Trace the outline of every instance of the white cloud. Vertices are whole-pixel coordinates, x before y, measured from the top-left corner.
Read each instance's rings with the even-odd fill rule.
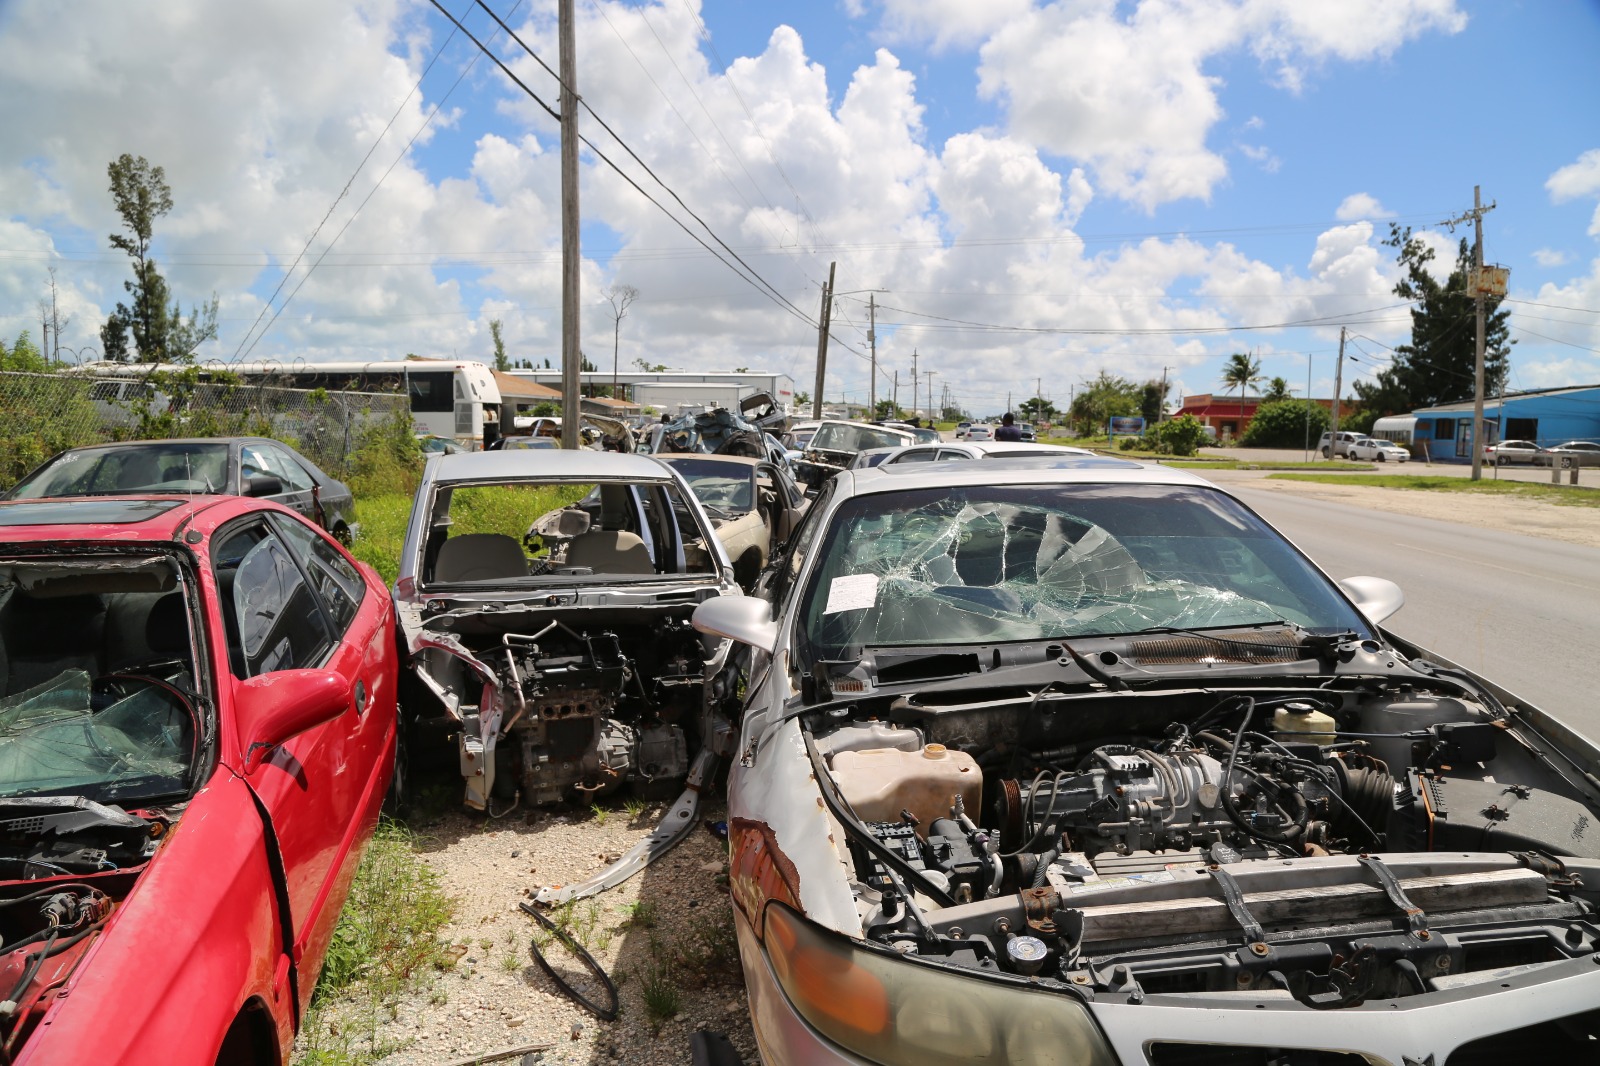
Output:
[[[1238,147],[1241,153],[1254,162],[1264,171],[1268,173],[1275,173],[1280,169],[1282,161],[1266,146],[1253,146],[1240,143]]]
[[[1224,115],[1217,95],[1221,81],[1207,70],[1219,57],[1245,49],[1273,67],[1275,79],[1297,90],[1310,69],[1330,59],[1355,62],[1386,56],[1406,41],[1427,32],[1455,32],[1465,25],[1452,0],[1366,0],[1337,4],[1286,4],[1262,0],[1197,0],[1181,4],[1144,0],[1130,9],[1109,0],[1082,0],[1031,7],[997,22],[980,50],[980,94],[1005,103],[1011,132],[1051,152],[1091,164],[1100,189],[1148,208],[1180,198],[1204,199],[1228,171],[1224,160],[1206,144],[1209,132]]]
[[[1393,213],[1384,208],[1378,200],[1365,192],[1360,192],[1346,197],[1336,209],[1335,218],[1344,222],[1368,219],[1375,219],[1391,217]]]
[[[1550,268],[1562,266],[1571,261],[1571,255],[1564,251],[1545,248],[1535,249],[1532,254],[1535,261],[1542,267]]]
[[[1547,180],[1546,185],[1554,202],[1560,203],[1579,198],[1600,195],[1600,149],[1591,149],[1582,154],[1577,161],[1558,170]],[[1600,237],[1600,205],[1597,206],[1587,233],[1592,236]]]
[[[954,47],[972,47],[985,40],[1008,21],[1023,14],[1031,6],[1031,0],[988,0],[978,3],[967,0],[885,0],[883,20],[884,33],[889,41],[926,41],[932,51],[938,53]]]

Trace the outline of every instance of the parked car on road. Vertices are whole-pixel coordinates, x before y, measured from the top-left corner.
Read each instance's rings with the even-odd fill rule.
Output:
[[[1001,459],[1048,456],[1095,456],[1094,452],[1076,447],[1016,442],[968,441],[917,445],[888,450],[879,462],[890,464],[919,463],[938,461],[980,459]]]
[[[1319,441],[1318,450],[1324,458],[1331,458],[1341,456],[1348,457],[1350,448],[1356,441],[1363,439],[1363,434],[1346,431],[1341,431],[1336,434],[1325,431]]]
[[[770,461],[730,456],[690,455],[662,455],[657,457],[682,476],[703,506],[733,566],[736,579],[744,590],[751,590],[774,550],[787,539],[809,505],[803,491],[794,481],[785,466]]]
[[[120,442],[64,450],[36,468],[3,496],[5,500],[134,494],[229,494],[270,500],[306,516],[348,545],[355,532],[352,491],[284,443],[261,437],[227,437]]]
[[[1349,457],[1356,460],[1386,462],[1407,462],[1410,458],[1410,451],[1394,441],[1372,438],[1363,438],[1350,445]]]
[[[397,664],[393,606],[379,577],[301,516],[261,499],[169,495],[32,499],[0,504],[0,879],[6,1006],[1,1022],[7,1062],[200,1065],[287,1063],[361,855],[395,773]]]
[[[1535,442],[1523,440],[1508,440],[1484,446],[1484,461],[1498,466],[1516,463],[1524,463],[1532,465],[1549,465],[1549,460],[1545,451]]]
[[[1021,433],[1020,441],[1027,443],[1032,443],[1037,440],[1035,426],[1029,422],[1018,422],[1016,424]]]
[[[994,427],[988,424],[975,424],[969,427],[965,440],[971,441],[993,441]]]
[[[1545,465],[1568,466],[1600,466],[1600,443],[1576,440],[1565,442],[1544,450],[1542,461]]]
[[[817,500],[761,598],[721,597],[697,608],[694,626],[755,651],[728,792],[730,893],[756,1037],[767,1066],[830,1063],[1502,1062],[1531,1046],[1551,1062],[1591,1060],[1600,1021],[1600,785],[1600,748],[1501,688],[1382,629],[1404,598],[1392,582],[1366,576],[1334,583],[1237,498],[1185,472],[1100,457],[881,467],[841,473]]]
[[[962,421],[957,423],[954,435],[956,440],[964,440],[972,423],[969,421]]]

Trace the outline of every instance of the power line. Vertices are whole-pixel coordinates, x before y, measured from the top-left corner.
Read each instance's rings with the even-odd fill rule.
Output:
[[[248,348],[237,349],[233,360],[237,361],[249,355],[316,270],[331,249],[349,228],[381,187],[389,175],[409,152],[416,141],[427,128],[444,104],[477,62],[477,57],[473,58],[430,112],[422,124],[409,140],[319,256],[311,265],[294,288],[251,342]],[[465,33],[465,29],[458,21],[455,25]],[[519,7],[522,0],[517,0]]]

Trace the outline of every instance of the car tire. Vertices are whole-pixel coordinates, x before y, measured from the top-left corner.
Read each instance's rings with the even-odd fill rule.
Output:
[[[1324,459],[1328,459],[1332,457],[1330,455],[1330,451],[1327,447],[1321,448],[1321,453]]]
[[[1384,453],[1380,451],[1376,454],[1375,458],[1377,462],[1385,462],[1386,460]]]
[[[1507,457],[1497,454],[1495,457],[1495,466],[1502,466],[1507,465]]]

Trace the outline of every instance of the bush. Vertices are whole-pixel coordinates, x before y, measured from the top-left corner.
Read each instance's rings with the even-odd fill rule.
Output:
[[[1159,453],[1180,456],[1196,456],[1200,446],[1209,440],[1203,423],[1190,414],[1159,422],[1145,436],[1152,438],[1151,449]]]
[[[344,478],[358,498],[391,495],[411,496],[416,489],[425,461],[408,411],[396,411],[385,419],[368,425],[361,432],[354,450],[345,464]]]
[[[1330,424],[1330,414],[1321,404],[1302,400],[1288,400],[1260,405],[1242,439],[1242,444],[1248,447],[1281,448],[1304,448],[1307,440],[1307,420],[1308,406],[1310,421],[1309,439],[1313,447]]]

